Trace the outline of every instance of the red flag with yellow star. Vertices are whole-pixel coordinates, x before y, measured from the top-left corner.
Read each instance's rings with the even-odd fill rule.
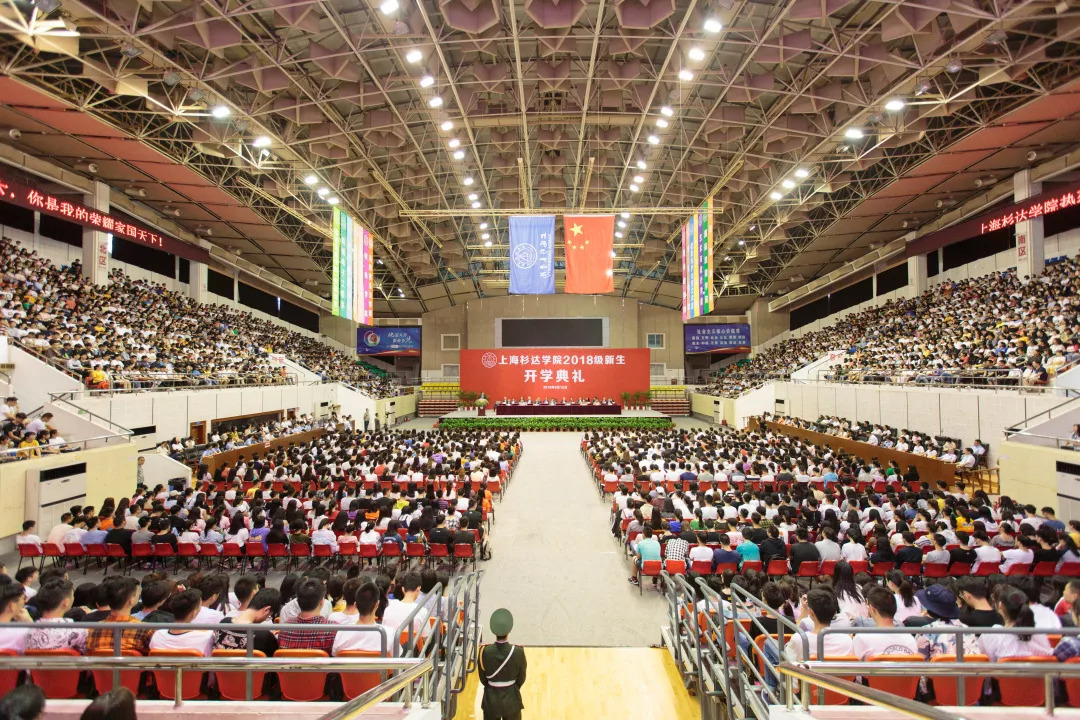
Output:
[[[585,215],[581,216],[563,216],[566,269],[565,293],[597,294],[614,292],[612,253],[615,220],[613,215]]]

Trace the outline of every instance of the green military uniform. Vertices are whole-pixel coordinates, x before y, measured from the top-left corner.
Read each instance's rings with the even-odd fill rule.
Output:
[[[485,687],[482,703],[484,720],[520,720],[523,707],[520,690],[525,681],[527,662],[523,648],[504,641],[498,641],[494,644],[482,646],[479,653],[478,672],[480,680]],[[490,624],[492,632],[500,638],[508,635],[513,625],[513,618],[508,610],[500,609],[493,613]]]

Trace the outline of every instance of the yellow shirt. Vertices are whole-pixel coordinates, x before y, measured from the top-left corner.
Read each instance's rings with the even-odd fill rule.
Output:
[[[20,449],[27,448],[26,452],[20,452],[20,455],[31,457],[40,457],[40,451],[36,449],[39,445],[37,440],[24,439],[18,446]]]

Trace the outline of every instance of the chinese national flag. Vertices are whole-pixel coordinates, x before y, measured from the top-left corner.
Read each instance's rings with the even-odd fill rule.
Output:
[[[594,294],[609,293],[614,291],[612,257],[614,226],[614,215],[586,215],[582,216],[564,216],[564,239],[566,263],[565,293]]]

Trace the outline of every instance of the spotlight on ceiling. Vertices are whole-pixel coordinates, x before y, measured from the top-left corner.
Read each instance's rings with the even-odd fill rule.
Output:
[[[789,179],[784,179],[781,183],[782,187],[789,190],[795,188],[796,184],[793,180]]]
[[[212,108],[211,113],[214,118],[222,119],[228,117],[231,113],[231,109],[227,106],[218,104]]]
[[[648,143],[655,145],[659,144],[660,140],[658,136],[654,134],[650,134],[647,139]]]
[[[624,220],[619,220],[616,225],[620,228],[625,228],[627,224]]]
[[[253,146],[257,148],[265,148],[271,146],[271,140],[268,136],[264,135],[260,135],[253,140]]]
[[[313,174],[308,174],[303,178],[304,183],[309,186],[313,186],[317,184],[319,180],[317,176]]]
[[[490,233],[485,232],[481,235],[481,239],[485,240],[489,240],[490,238]]]
[[[181,78],[178,72],[172,71],[167,71],[162,77],[162,82],[169,87],[173,87],[180,83]]]
[[[421,77],[419,81],[420,86],[424,88],[430,87],[435,84],[435,79],[432,75],[428,74]]]
[[[946,64],[945,69],[947,73],[952,74],[956,74],[960,72],[963,68],[962,64],[959,60],[953,59]]]
[[[627,212],[624,212],[620,214],[623,219],[628,219],[630,218],[630,214]]]
[[[783,194],[777,191],[773,191],[770,193],[770,197],[773,201],[777,201],[783,198]]]
[[[637,192],[640,190],[640,186],[636,184],[630,184],[629,189],[633,192]]]
[[[124,193],[131,197],[141,198],[145,198],[147,194],[145,189],[140,187],[134,186],[129,186],[124,189]]]
[[[61,6],[60,0],[35,0],[33,4],[42,15],[47,15]]]
[[[678,72],[678,76],[679,80],[686,82],[693,80],[694,76],[693,72],[688,69],[683,69]]]
[[[456,160],[462,160],[465,156],[465,152],[462,150],[458,150],[453,153],[453,158]]]
[[[473,185],[475,179],[471,176],[465,176],[462,181],[464,185],[469,186]]]
[[[398,0],[383,0],[380,6],[380,11],[385,15],[390,15],[399,9],[399,4]]]
[[[475,201],[478,199],[478,195],[475,193],[471,193],[467,196],[470,201]]]
[[[701,61],[705,59],[706,55],[705,51],[701,48],[696,46],[691,48],[688,52],[688,56],[691,60],[696,61]]]
[[[489,248],[492,246],[492,242],[490,240],[486,240],[488,241],[485,241],[484,246]]]
[[[988,187],[992,185],[997,181],[996,177],[991,175],[982,176],[975,179],[974,183],[977,188]]]
[[[436,95],[429,99],[428,103],[430,107],[435,108],[441,107],[443,104],[443,100],[440,96]]]
[[[143,51],[130,42],[125,42],[121,47],[121,53],[125,58],[132,59],[137,58],[143,54]]]
[[[669,121],[662,117],[660,117],[655,119],[655,125],[660,128],[667,128],[669,125]]]
[[[213,229],[205,226],[197,226],[194,231],[196,235],[208,237],[213,235]]]
[[[916,96],[920,96],[930,91],[931,85],[928,80],[922,80],[917,83],[914,90]]]
[[[794,172],[795,176],[801,179],[807,178],[810,174],[810,170],[806,168],[797,168]]]
[[[986,36],[986,41],[988,44],[999,45],[1003,45],[1008,41],[1008,37],[1004,30],[1000,29],[996,29]]]
[[[946,208],[955,206],[957,202],[954,198],[949,197],[949,198],[938,199],[935,204],[936,207],[940,209],[942,208]]]
[[[660,108],[661,114],[667,117],[672,117],[674,114],[674,110],[669,106],[665,105]]]
[[[621,238],[623,237],[623,233],[620,231],[616,231],[613,235],[617,238]]]
[[[448,142],[448,146],[452,149],[458,148],[461,144],[459,138],[451,138]]]
[[[421,61],[423,56],[420,50],[416,48],[412,48],[406,55],[406,60],[410,63],[415,64]]]
[[[899,98],[894,98],[887,101],[885,105],[885,109],[893,112],[901,110],[905,107],[906,104],[904,100]]]
[[[857,140],[858,139],[862,139],[865,135],[862,129],[853,127],[850,127],[845,130],[844,136],[849,139]]]
[[[317,191],[317,195],[324,198],[329,194],[330,190],[326,187],[320,187]]]
[[[340,200],[337,196],[331,196],[327,198],[327,202],[331,205],[335,205],[339,204]]]
[[[703,28],[706,32],[715,34],[721,31],[723,27],[722,23],[718,18],[710,16],[704,22]]]
[[[634,183],[642,183],[644,180],[643,176],[639,175],[635,175],[633,178]]]
[[[74,164],[73,167],[76,171],[92,174],[96,174],[98,171],[98,166],[96,163],[85,161],[79,161]]]
[[[453,129],[454,123],[450,120],[444,120],[440,126],[441,130],[448,132]]]
[[[474,201],[471,206],[473,209],[477,209],[481,207],[481,203],[478,201]]]
[[[174,217],[180,217],[181,213],[180,209],[172,206],[166,206],[162,207],[161,211],[165,214]]]
[[[645,160],[641,159],[640,159],[635,162],[637,163],[636,164],[637,168],[643,170],[647,169],[647,164]]]

